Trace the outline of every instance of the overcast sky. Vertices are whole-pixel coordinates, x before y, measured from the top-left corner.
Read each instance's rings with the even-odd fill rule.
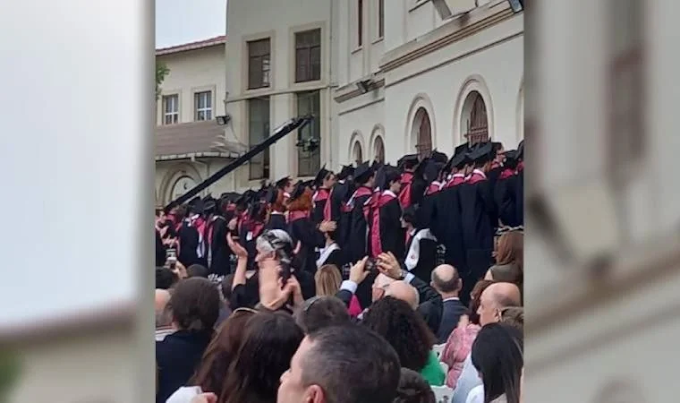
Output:
[[[205,39],[225,34],[226,26],[226,0],[156,0],[156,49]]]

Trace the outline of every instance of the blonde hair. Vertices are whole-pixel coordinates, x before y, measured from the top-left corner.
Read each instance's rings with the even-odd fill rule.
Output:
[[[341,273],[337,266],[333,265],[322,265],[317,271],[315,275],[316,293],[317,296],[334,296],[340,288],[342,280]]]

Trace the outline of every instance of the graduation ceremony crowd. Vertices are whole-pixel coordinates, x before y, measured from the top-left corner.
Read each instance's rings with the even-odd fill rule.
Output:
[[[457,147],[451,157],[435,150],[426,156],[406,155],[394,165],[366,162],[334,172],[322,168],[314,180],[293,182],[289,177],[247,192],[197,198],[169,210],[156,209],[156,403],[361,403],[442,403],[521,403],[523,376],[523,143],[515,150],[504,150],[502,143],[488,142]]]

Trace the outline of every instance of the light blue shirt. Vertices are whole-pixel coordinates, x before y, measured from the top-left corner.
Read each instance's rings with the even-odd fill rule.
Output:
[[[482,385],[482,381],[479,377],[478,373],[471,360],[471,354],[468,354],[464,363],[463,369],[457,381],[456,387],[455,387],[452,399],[452,403],[466,403],[468,395],[475,387]]]

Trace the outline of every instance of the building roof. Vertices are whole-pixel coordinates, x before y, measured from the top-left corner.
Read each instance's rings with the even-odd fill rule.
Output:
[[[226,35],[222,35],[211,38],[203,40],[158,49],[156,49],[156,56],[160,56],[165,55],[194,50],[205,48],[213,46],[222,45],[226,43]]]
[[[222,155],[214,146],[224,132],[223,127],[219,126],[215,120],[192,122],[170,125],[162,125],[156,127],[155,152],[156,159],[174,159],[187,154],[212,153],[218,152],[219,156],[223,157],[229,155]],[[170,156],[175,156],[175,158],[167,158]]]

